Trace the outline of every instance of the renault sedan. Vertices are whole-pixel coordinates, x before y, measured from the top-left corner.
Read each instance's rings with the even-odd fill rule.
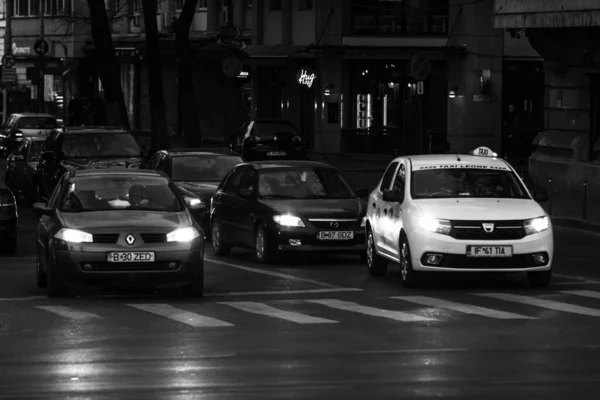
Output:
[[[67,294],[70,287],[78,285],[109,286],[140,286],[156,288],[183,286],[185,294],[195,296],[203,295],[204,277],[204,239],[185,202],[168,177],[159,172],[132,169],[70,171],[64,174],[60,179],[47,204],[37,203],[33,206],[41,216],[36,232],[37,246],[37,283],[39,287],[46,287],[48,296],[59,296]]]

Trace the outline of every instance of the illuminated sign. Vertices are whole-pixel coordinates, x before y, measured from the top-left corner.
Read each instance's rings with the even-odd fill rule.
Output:
[[[29,54],[31,53],[31,49],[28,45],[28,47],[20,47],[16,44],[18,43],[13,42],[12,49],[12,51],[13,55],[24,54]]]
[[[298,84],[306,86],[309,88],[311,88],[316,78],[316,74],[313,72],[311,72],[306,69],[303,69],[298,72],[297,76],[297,80]]]
[[[244,78],[248,78],[249,76],[249,72],[247,71],[241,71],[237,76],[237,78],[243,79]]]

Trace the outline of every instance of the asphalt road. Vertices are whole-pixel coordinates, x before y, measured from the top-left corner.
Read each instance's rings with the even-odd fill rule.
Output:
[[[386,278],[370,278],[356,256],[299,257],[284,265],[264,266],[254,263],[249,251],[235,250],[230,257],[217,258],[207,250],[205,299],[179,299],[168,294],[139,293],[127,295],[92,291],[71,299],[49,299],[34,284],[33,231],[36,219],[30,208],[21,207],[21,242],[17,255],[0,257],[0,399],[106,399],[330,399],[445,398],[468,399],[534,399],[595,398],[600,384],[600,264],[594,250],[600,236],[556,227],[556,278],[549,289],[530,289],[523,276],[435,276],[424,287],[409,290],[399,287],[399,269],[392,265]]]

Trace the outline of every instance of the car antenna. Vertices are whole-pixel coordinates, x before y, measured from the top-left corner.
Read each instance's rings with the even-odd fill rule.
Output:
[[[458,161],[460,162],[461,160],[458,154],[457,156],[456,154],[457,160]]]

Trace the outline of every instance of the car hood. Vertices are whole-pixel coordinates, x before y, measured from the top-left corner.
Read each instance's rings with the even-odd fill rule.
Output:
[[[90,229],[110,228],[114,229],[125,228],[166,228],[174,230],[178,228],[192,226],[192,223],[187,212],[169,213],[142,211],[116,210],[109,211],[86,212],[76,213],[67,213],[61,212],[60,217],[64,227],[83,230]]]
[[[454,198],[452,199],[423,199],[415,201],[422,214],[434,218],[456,220],[523,220],[547,215],[542,207],[536,202],[530,199],[461,199]]]
[[[175,185],[179,188],[183,195],[192,196],[198,198],[203,201],[210,201],[210,199],[217,189],[220,183],[210,182],[197,182],[175,181]]]
[[[86,159],[82,158],[61,160],[61,163],[65,169],[70,170],[93,169],[131,168],[138,168],[142,161],[142,157],[131,157],[129,158],[104,158]]]
[[[309,219],[315,219],[319,218],[326,219],[357,219],[363,217],[366,212],[366,204],[363,200],[354,198],[350,199],[322,199],[300,200],[261,200],[262,203],[270,207],[280,214],[288,214],[301,215]]]

